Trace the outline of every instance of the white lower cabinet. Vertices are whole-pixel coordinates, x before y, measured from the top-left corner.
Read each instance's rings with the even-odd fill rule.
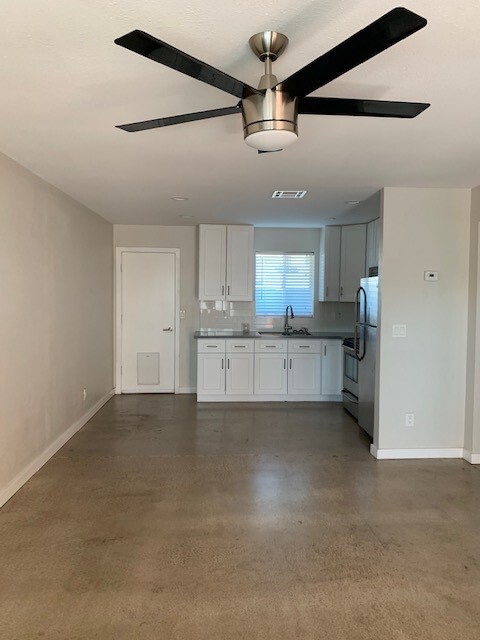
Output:
[[[343,385],[343,372],[342,368],[343,364],[343,349],[341,340],[323,340],[321,370],[321,391],[322,395],[328,395],[333,396],[341,394]]]
[[[288,389],[287,376],[287,354],[279,352],[262,352],[255,354],[254,385],[254,391],[255,395],[285,395]]]
[[[340,400],[343,380],[342,361],[342,340],[323,340],[269,339],[261,340],[241,339],[231,340],[202,339],[198,341],[197,396],[199,401],[258,400]]]
[[[301,354],[295,353],[288,356],[288,395],[319,395],[321,391],[321,354],[309,353]]]
[[[197,376],[197,395],[225,395],[225,354],[221,353],[198,353]]]
[[[234,396],[251,395],[254,393],[254,358],[253,354],[245,353],[239,353],[235,352],[226,354],[227,367],[226,370],[226,394]]]

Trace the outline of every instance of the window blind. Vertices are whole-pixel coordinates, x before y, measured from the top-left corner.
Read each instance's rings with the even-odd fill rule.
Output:
[[[256,303],[256,314],[263,316],[276,316],[283,315],[287,305],[292,305],[295,315],[313,317],[314,281],[314,253],[256,253],[255,293]]]

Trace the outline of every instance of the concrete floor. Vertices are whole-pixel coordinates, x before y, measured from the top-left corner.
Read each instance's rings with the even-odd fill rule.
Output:
[[[480,471],[463,461],[376,461],[369,455],[367,437],[337,404],[276,404],[197,405],[193,396],[115,396],[0,512],[0,639],[98,640],[261,640],[323,639],[334,640],[479,640],[480,630]]]

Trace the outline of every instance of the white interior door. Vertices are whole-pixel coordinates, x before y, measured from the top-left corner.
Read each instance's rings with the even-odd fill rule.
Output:
[[[160,392],[175,392],[175,312],[176,304],[175,253],[124,251],[121,258],[121,391],[125,393]]]

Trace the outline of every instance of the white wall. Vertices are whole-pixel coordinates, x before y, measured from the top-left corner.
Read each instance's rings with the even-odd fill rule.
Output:
[[[112,283],[112,225],[29,172],[5,156],[0,155],[0,272],[1,276],[0,351],[0,503],[9,497],[27,477],[32,464],[59,438],[113,388]],[[87,400],[83,402],[83,387],[88,389]]]
[[[378,394],[378,423],[376,427],[375,444],[381,449],[439,449],[463,447],[465,414],[470,214],[470,191],[465,189],[415,189],[385,188],[383,196],[383,252],[381,268],[381,310],[380,353],[381,371]],[[407,339],[392,338],[393,323],[407,325]],[[424,281],[424,270],[438,270],[440,279],[435,283]],[[403,427],[406,412],[415,413],[415,425],[412,429]]]
[[[469,266],[470,270],[469,291],[468,324],[467,382],[466,401],[465,444],[465,450],[478,458],[480,453],[480,261],[479,257],[480,241],[480,186],[472,190],[470,230],[470,257]]]
[[[185,310],[186,314],[185,319],[180,321],[180,340],[179,367],[180,389],[184,391],[191,391],[196,389],[196,352],[193,334],[199,327],[199,304],[197,294],[197,266],[198,256],[197,226],[121,225],[114,225],[114,240],[115,246],[124,247],[143,247],[176,248],[180,249],[180,308]]]

